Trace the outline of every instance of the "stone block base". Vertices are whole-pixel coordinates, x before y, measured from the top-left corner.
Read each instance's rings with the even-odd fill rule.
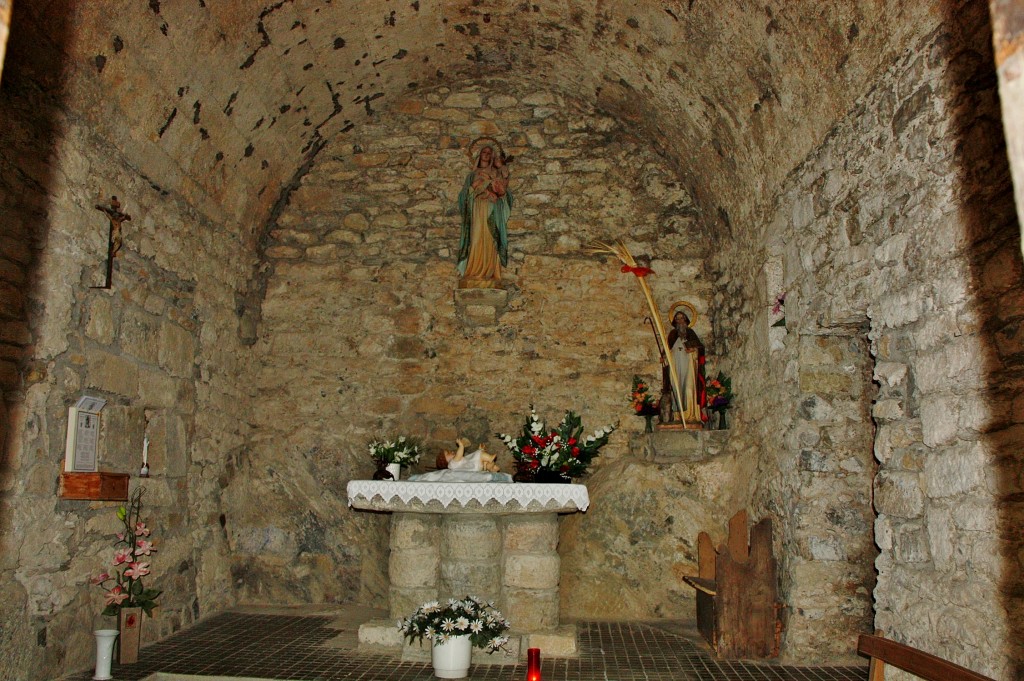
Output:
[[[565,624],[551,631],[510,636],[506,654],[501,651],[491,654],[475,648],[472,653],[472,664],[497,665],[514,664],[524,661],[527,647],[538,647],[542,649],[542,656],[559,657],[578,657],[576,624]],[[358,634],[359,650],[367,652],[377,652],[400,653],[401,661],[427,662],[431,660],[430,647],[425,643],[407,643],[392,620],[373,620],[360,625]]]
[[[577,642],[576,624],[563,624],[553,631],[538,632],[522,636],[522,649],[525,660],[525,652],[527,648],[540,648],[542,652],[542,657],[577,657],[579,653]]]

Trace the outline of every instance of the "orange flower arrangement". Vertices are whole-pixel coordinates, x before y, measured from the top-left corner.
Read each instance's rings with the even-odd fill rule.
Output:
[[[649,387],[646,381],[638,375],[634,375],[633,380],[630,399],[636,415],[651,415],[657,413],[657,405],[654,399],[649,393]]]

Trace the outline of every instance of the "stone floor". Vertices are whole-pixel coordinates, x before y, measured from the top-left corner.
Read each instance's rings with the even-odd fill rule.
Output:
[[[265,679],[400,681],[429,681],[434,678],[429,664],[399,662],[396,655],[357,651],[358,624],[371,616],[362,608],[345,608],[309,614],[281,608],[240,610],[217,615],[160,642],[142,648],[138,664],[112,668],[115,680],[176,679],[180,675],[199,681],[204,677],[239,677]],[[542,681],[667,681],[866,681],[866,666],[824,667],[797,667],[758,663],[715,661],[690,627],[680,622],[579,622],[579,659],[542,657]],[[523,681],[527,672],[523,664],[473,665],[469,680]],[[70,681],[86,681],[92,678],[92,671],[65,677]]]

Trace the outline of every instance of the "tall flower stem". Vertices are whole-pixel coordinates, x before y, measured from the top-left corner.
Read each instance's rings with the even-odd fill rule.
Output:
[[[613,244],[598,242],[586,249],[589,253],[603,255],[610,254],[616,256],[624,265],[623,271],[634,273],[643,293],[649,308],[650,313],[655,325],[657,337],[661,343],[669,369],[670,382],[676,407],[685,427],[685,419],[682,401],[682,392],[673,357],[667,342],[667,336],[661,315],[655,303],[651,289],[646,280],[646,275],[652,272],[643,268],[638,268],[635,260],[623,242],[618,241]]]
[[[139,487],[132,495],[127,505],[120,506],[117,510],[117,517],[123,525],[123,532],[118,533],[112,573],[105,572],[89,581],[107,591],[103,615],[116,616],[123,607],[141,607],[150,617],[161,590],[143,587],[143,578],[150,574],[149,563],[141,560],[157,550],[149,539],[140,539],[150,535],[150,531],[142,520],[141,514],[142,500],[145,488]],[[106,586],[113,581],[112,586]]]

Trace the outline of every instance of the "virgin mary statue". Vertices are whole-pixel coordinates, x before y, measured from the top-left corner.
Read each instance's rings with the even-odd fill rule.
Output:
[[[509,170],[499,154],[495,153],[493,146],[484,146],[478,154],[473,171],[467,177],[458,198],[459,207],[462,223],[457,269],[461,277],[458,288],[499,288],[501,283],[501,267],[507,266],[508,252],[507,225],[513,202],[512,194],[508,190]]]

